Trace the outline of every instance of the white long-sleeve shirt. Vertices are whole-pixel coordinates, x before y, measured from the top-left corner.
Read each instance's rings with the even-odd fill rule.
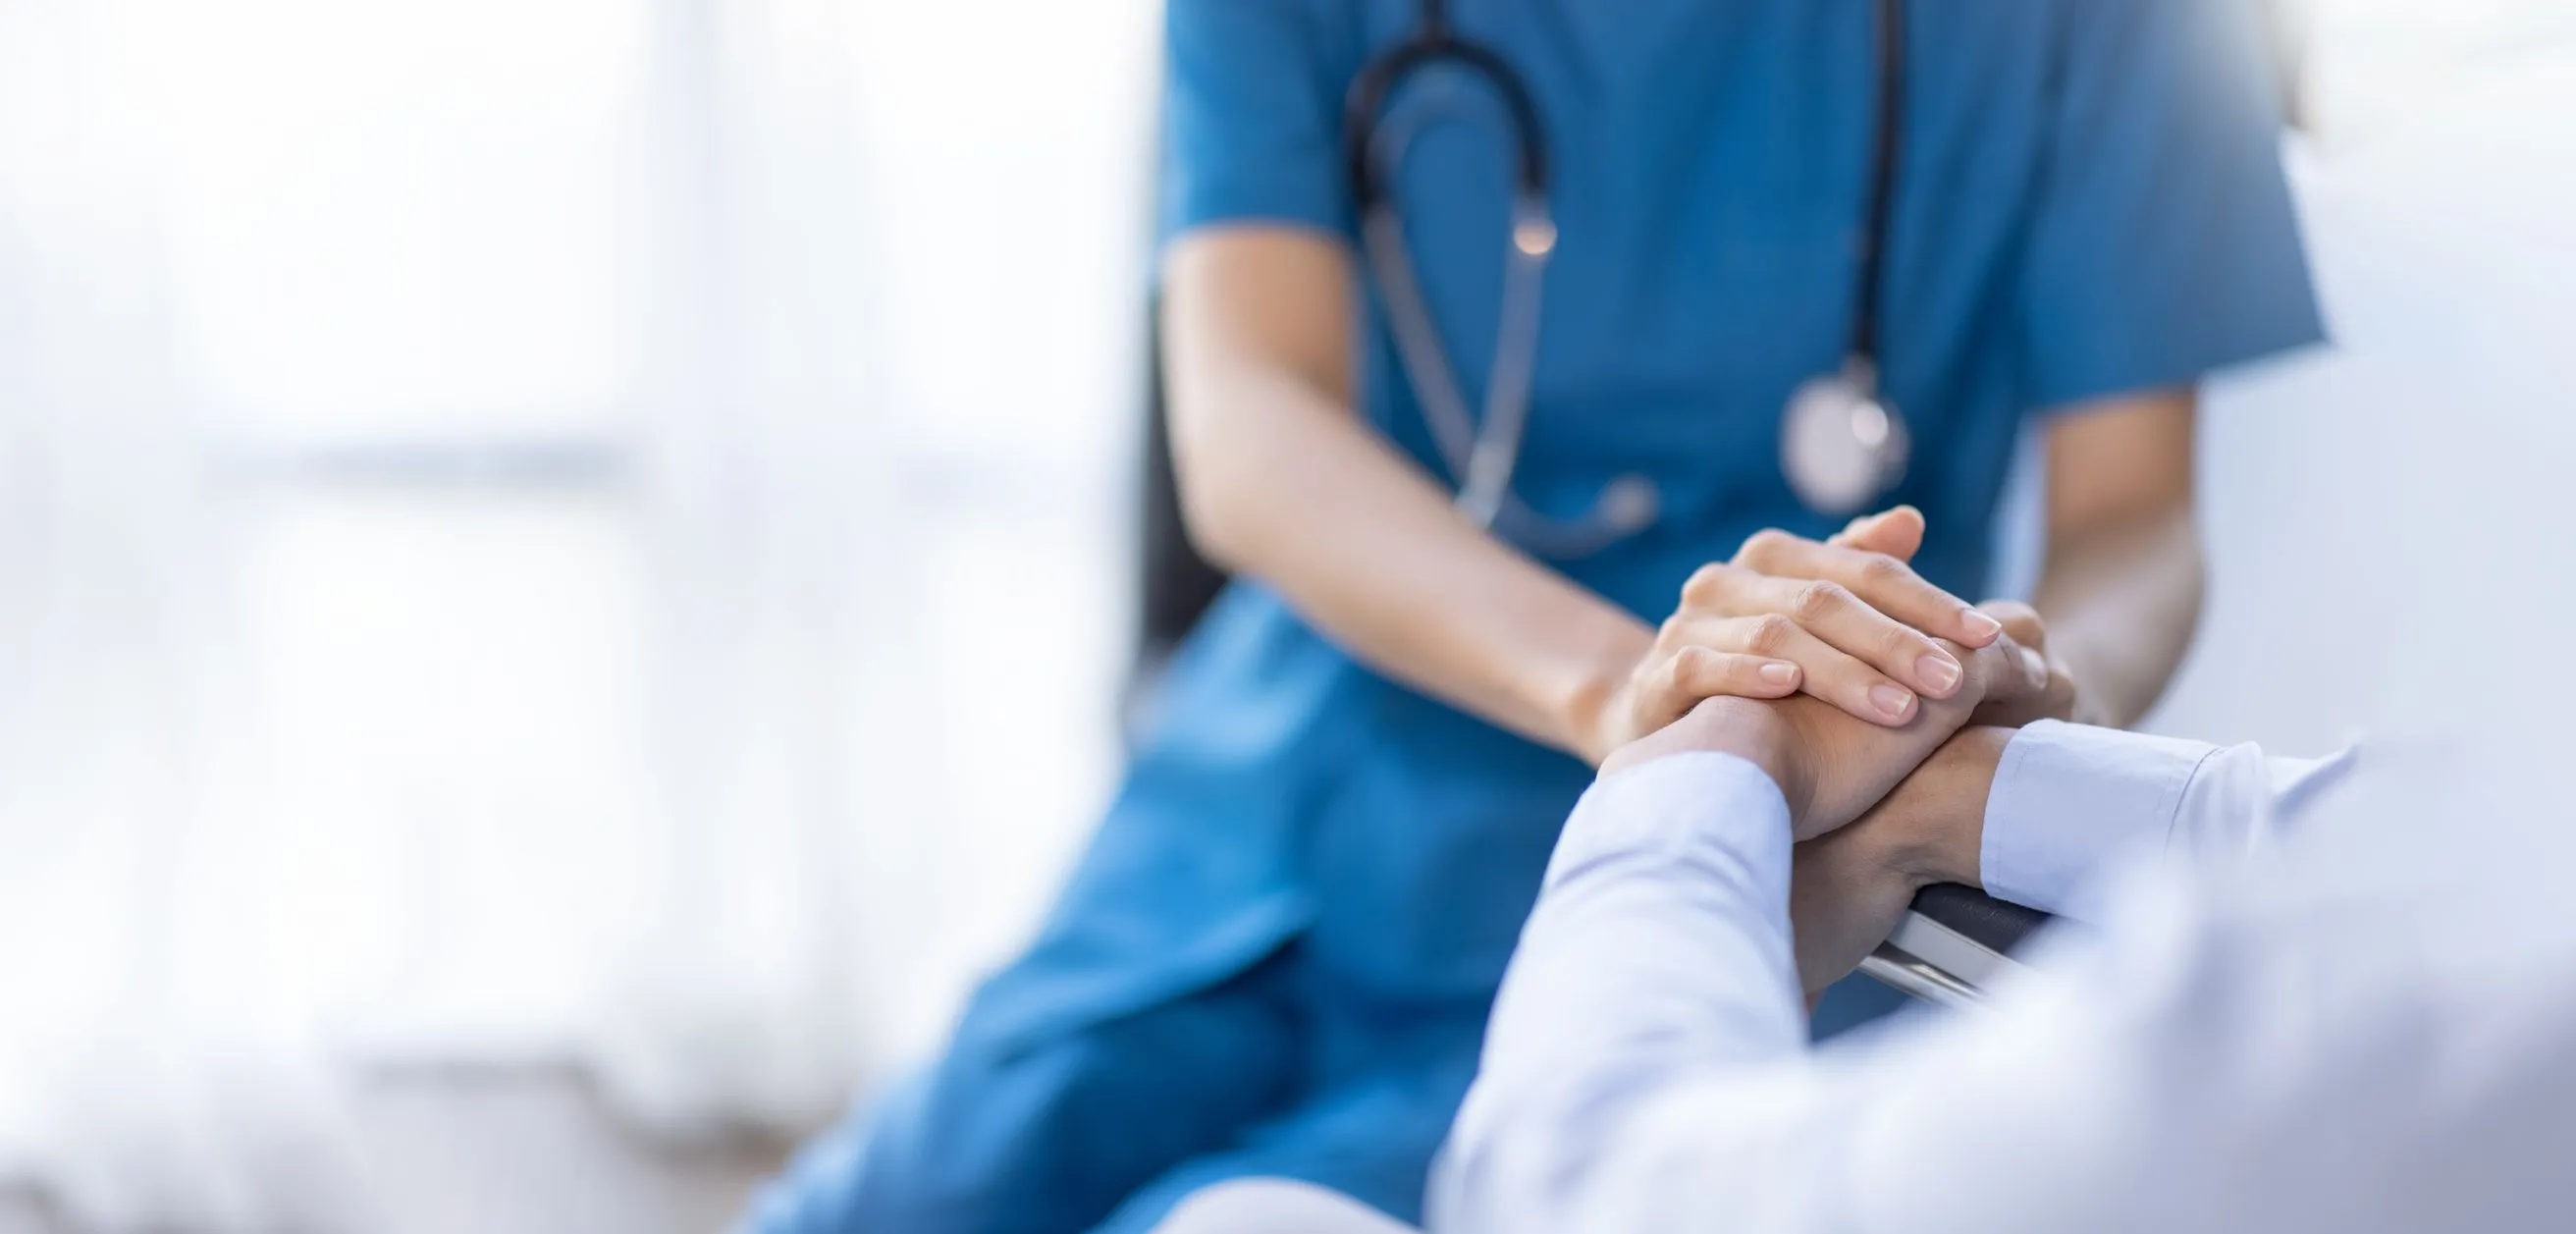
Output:
[[[1990,795],[1984,857],[1990,887],[2040,907],[2086,909],[2102,928],[2065,940],[1985,1012],[1914,1023],[1852,1049],[1809,1050],[1787,919],[1791,827],[1779,791],[1754,765],[1718,754],[1672,756],[1602,780],[1573,815],[1495,1009],[1482,1070],[1433,1180],[1433,1229],[1473,1234],[1872,1231],[1919,1232],[2553,1230],[2576,1229],[2576,889],[2568,889],[2576,816],[2545,798],[2476,799],[2492,778],[2391,774],[2377,756],[2357,770],[2063,725],[2039,725],[2009,744]],[[2115,891],[2083,893],[2085,877],[2123,846],[2147,853]]]

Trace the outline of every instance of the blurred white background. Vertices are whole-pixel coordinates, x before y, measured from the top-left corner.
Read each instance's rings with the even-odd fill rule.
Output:
[[[1108,698],[1121,667],[1125,482],[1139,383],[1157,6],[555,0],[542,4],[9,0],[0,13],[0,817],[0,1171],[51,1179],[112,1225],[164,1208],[222,1229],[265,1226],[277,1167],[345,1131],[344,1064],[578,1064],[624,1115],[663,1131],[806,1126],[938,1030],[972,971],[1025,930],[1099,797],[1115,753]]]
[[[622,1126],[674,1141],[806,1126],[934,1041],[969,981],[1027,931],[1109,787],[1126,630],[1160,7],[1149,0],[931,5],[885,0],[0,0],[0,1184],[40,1184],[83,1229],[495,1229],[386,1208],[360,1126],[382,1076],[523,1068],[591,1084]],[[2467,699],[2556,719],[2554,672],[2509,661],[2576,605],[2557,502],[2576,443],[2564,392],[2576,374],[2576,7],[2554,0],[2316,0],[2304,7],[2313,134],[2292,150],[2339,351],[2244,376],[2216,397],[2204,449],[2217,584],[2204,640],[2158,727],[2309,751],[2355,732],[2424,732]]]

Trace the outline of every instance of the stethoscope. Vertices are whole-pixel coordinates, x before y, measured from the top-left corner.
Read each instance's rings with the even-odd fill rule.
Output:
[[[1437,449],[1459,485],[1456,505],[1468,519],[1544,557],[1586,556],[1647,528],[1659,516],[1660,492],[1650,477],[1632,472],[1612,479],[1585,513],[1571,520],[1552,519],[1529,508],[1511,490],[1528,416],[1545,268],[1559,237],[1549,208],[1547,147],[1534,99],[1518,74],[1491,47],[1460,37],[1447,22],[1445,0],[1421,0],[1417,26],[1409,38],[1363,65],[1344,102],[1345,155],[1360,220],[1363,252],[1386,305],[1390,332]],[[1449,65],[1483,81],[1500,101],[1517,151],[1495,357],[1486,382],[1481,422],[1471,415],[1414,273],[1392,185],[1410,142],[1428,128],[1461,112],[1422,91],[1392,115],[1383,114],[1396,89],[1420,69]],[[1909,445],[1904,419],[1879,389],[1880,299],[1899,132],[1903,82],[1901,0],[1877,0],[1877,124],[1848,349],[1840,371],[1816,375],[1794,390],[1783,413],[1780,464],[1792,491],[1810,508],[1825,515],[1854,513],[1895,486],[1905,469]]]

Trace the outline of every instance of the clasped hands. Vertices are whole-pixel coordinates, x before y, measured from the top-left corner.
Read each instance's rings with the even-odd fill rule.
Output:
[[[1905,564],[1921,541],[1921,515],[1904,508],[1861,520],[1827,543],[1765,532],[1729,565],[1702,572],[1657,640],[1660,659],[1641,664],[1625,694],[1636,736],[1617,745],[1599,763],[1604,776],[1668,755],[1699,750],[1733,754],[1760,766],[1783,792],[1795,833],[1791,913],[1802,983],[1811,997],[1855,967],[1891,931],[1917,890],[1933,882],[1975,882],[1986,789],[2013,726],[2071,710],[2074,685],[2045,654],[2045,628],[2027,606],[2005,601],[1971,608],[1917,578]],[[1797,669],[1792,689],[1713,689],[1719,677],[1778,685],[1772,650],[1786,651]],[[1752,597],[1783,600],[1800,614],[1720,615]]]

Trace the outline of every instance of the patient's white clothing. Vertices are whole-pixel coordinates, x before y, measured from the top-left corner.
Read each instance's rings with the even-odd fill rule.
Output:
[[[2145,857],[2213,862],[2249,858],[2275,841],[2274,827],[2301,799],[2332,784],[2354,761],[2351,751],[2320,759],[2266,758],[2253,746],[2233,748],[2050,720],[2016,730],[1999,760],[1984,813],[1979,883],[1990,896],[2052,913],[2088,916],[2080,901],[2103,874],[2125,868],[2124,858]]]
[[[1761,770],[1726,755],[1671,756],[1600,781],[1572,816],[1496,1007],[1482,1068],[1433,1180],[1433,1229],[1492,1234],[1726,1231],[2222,1232],[2566,1229],[2576,1190],[2576,895],[2567,887],[2576,825],[2556,795],[2517,797],[2471,767],[2286,762],[2226,749],[2050,724],[2009,745],[1987,809],[1989,876],[2015,897],[2100,910],[2104,929],[2058,940],[2035,974],[2000,988],[1992,1010],[1900,1025],[1863,1047],[1809,1049],[1786,915],[1791,845],[1786,803]],[[2161,857],[2099,896],[2080,894],[2082,855],[2128,845]]]

